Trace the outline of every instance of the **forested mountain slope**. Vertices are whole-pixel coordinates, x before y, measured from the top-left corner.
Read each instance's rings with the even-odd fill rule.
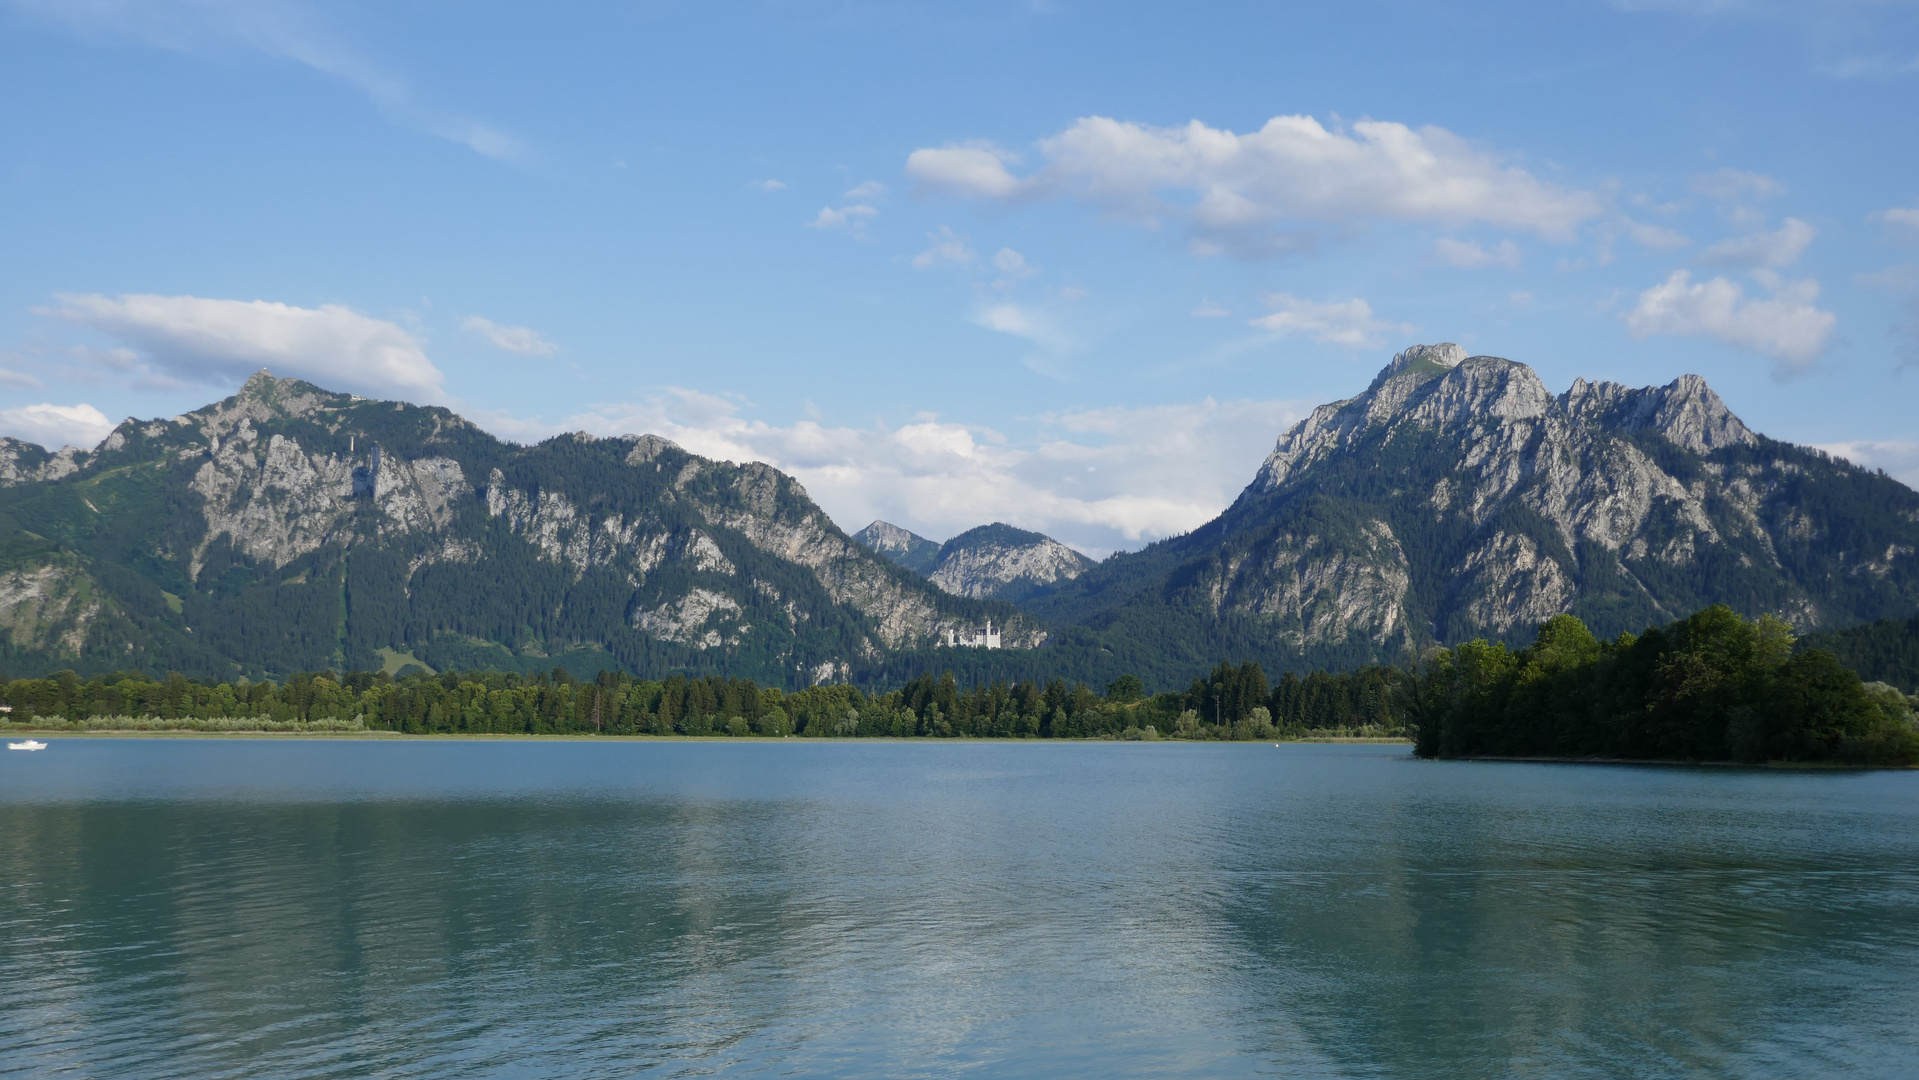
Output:
[[[792,479],[765,465],[707,461],[657,437],[561,436],[528,448],[501,442],[445,409],[359,399],[259,373],[234,397],[178,418],[121,424],[94,452],[52,454],[10,439],[0,444],[0,669],[23,674],[60,667],[267,675],[322,668],[375,668],[414,658],[432,666],[623,668],[634,672],[715,671],[782,685],[842,678],[856,665],[922,647],[993,618],[1009,648],[1032,648],[1046,631],[1008,606],[953,597],[848,539]]]
[[[1438,344],[1404,351],[1356,398],[1323,406],[1282,436],[1256,477],[1228,510],[1196,531],[1115,559],[1023,603],[1028,612],[1057,624],[1088,624],[1121,661],[1184,652],[1191,640],[1209,639],[1218,656],[1257,659],[1276,669],[1388,659],[1436,640],[1527,640],[1541,621],[1572,612],[1603,637],[1658,624],[1719,602],[1747,615],[1778,614],[1802,632],[1913,613],[1919,602],[1919,494],[1881,474],[1752,433],[1696,375],[1644,390],[1581,380],[1555,397],[1526,365]]]

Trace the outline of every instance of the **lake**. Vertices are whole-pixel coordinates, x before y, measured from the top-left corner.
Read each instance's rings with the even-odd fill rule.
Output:
[[[863,1077],[1886,1077],[1919,1075],[1919,773],[1750,770],[1413,761],[1402,746],[951,742],[290,741],[54,738],[46,752],[0,754],[0,1075],[107,1077],[587,1077],[739,1075]]]

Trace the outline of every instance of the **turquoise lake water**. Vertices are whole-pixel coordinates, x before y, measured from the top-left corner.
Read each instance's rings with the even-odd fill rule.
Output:
[[[781,743],[256,741],[55,739],[44,753],[0,753],[0,1075],[82,1077],[623,1077],[627,1076],[1036,1077],[1771,1077],[1919,1075],[1919,774],[1414,762],[1400,746],[785,742]]]

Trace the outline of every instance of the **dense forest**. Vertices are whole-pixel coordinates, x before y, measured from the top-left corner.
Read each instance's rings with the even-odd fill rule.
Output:
[[[1890,684],[1909,694],[1919,693],[1919,616],[1909,619],[1883,619],[1842,630],[1821,632],[1807,635],[1796,644],[1801,648],[1824,648],[1834,653],[1844,665],[1856,671],[1862,679]]]
[[[1396,669],[1372,667],[1344,674],[1286,675],[1273,687],[1257,664],[1222,664],[1184,691],[1148,695],[1137,676],[1121,676],[1099,693],[1082,683],[995,680],[962,689],[952,673],[919,676],[888,692],[873,694],[851,685],[818,686],[793,692],[719,676],[642,680],[611,670],[581,681],[562,668],[536,673],[482,671],[390,676],[380,672],[307,673],[288,680],[219,682],[121,673],[82,678],[72,672],[0,683],[0,696],[15,726],[69,725],[112,729],[378,730],[414,733],[856,737],[946,737],[1266,739],[1318,735],[1398,735],[1404,731],[1393,705],[1402,676]]]
[[[963,684],[953,671],[914,676],[881,693],[853,685],[823,685],[792,691],[719,675],[641,679],[613,670],[582,680],[563,667],[527,673],[517,671],[305,673],[284,681],[156,679],[134,672],[0,681],[0,699],[14,728],[390,731],[425,734],[556,734],[820,737],[1264,740],[1318,736],[1412,736],[1419,756],[1446,758],[1493,756],[1747,762],[1786,761],[1889,765],[1919,763],[1917,703],[1891,684],[1864,681],[1828,648],[1799,648],[1786,624],[1768,615],[1752,621],[1718,605],[1660,628],[1601,642],[1572,614],[1551,618],[1524,649],[1482,639],[1431,652],[1407,668],[1365,666],[1346,672],[1284,673],[1275,685],[1257,662],[1221,663],[1182,691],[1150,694],[1139,676],[1123,674],[1098,691],[1081,681],[1000,678]]]
[[[1865,682],[1827,648],[1797,651],[1787,624],[1768,615],[1749,621],[1722,604],[1662,627],[1602,643],[1577,618],[1561,614],[1542,625],[1534,642],[1520,650],[1481,640],[1427,654],[1407,682],[1406,714],[1417,731],[1416,753],[1426,757],[1511,756],[1748,762],[1783,761],[1894,765],[1919,763],[1919,731],[1914,728],[1914,702],[1892,685]]]

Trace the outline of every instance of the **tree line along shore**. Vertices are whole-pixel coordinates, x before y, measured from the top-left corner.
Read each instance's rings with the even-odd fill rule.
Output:
[[[565,672],[313,672],[284,680],[218,682],[120,672],[83,678],[71,672],[0,682],[8,727],[39,730],[372,731],[420,734],[1102,739],[1267,740],[1331,737],[1410,737],[1420,757],[1516,757],[1907,765],[1919,763],[1919,701],[1889,685],[1865,682],[1827,649],[1797,650],[1787,624],[1768,616],[1749,621],[1720,605],[1662,627],[1601,642],[1570,614],[1551,618],[1524,649],[1479,639],[1398,665],[1284,676],[1272,684],[1257,663],[1222,663],[1183,691],[1149,694],[1139,678],[1125,675],[1100,690],[1058,679],[989,682],[962,689],[952,673],[920,675],[885,693],[838,684],[788,691],[721,676],[640,679],[612,670],[582,681]]]

